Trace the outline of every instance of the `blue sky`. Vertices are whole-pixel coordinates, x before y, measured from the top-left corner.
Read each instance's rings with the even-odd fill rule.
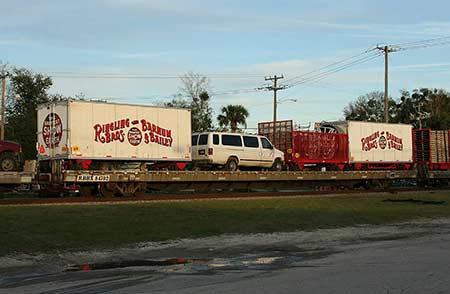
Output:
[[[450,36],[450,4],[446,1],[321,1],[252,1],[106,0],[74,1],[24,0],[10,1],[0,0],[2,11],[0,22],[0,60],[19,67],[24,67],[53,76],[54,84],[50,92],[70,96],[82,93],[88,98],[100,98],[115,102],[149,104],[167,101],[180,90],[181,82],[177,77],[191,71],[210,77],[212,92],[212,105],[217,115],[221,106],[232,104],[242,104],[250,110],[249,127],[255,127],[257,122],[272,120],[272,92],[258,91],[248,93],[213,95],[240,89],[252,89],[266,85],[265,76],[284,74],[285,78],[279,82],[291,85],[296,81],[291,79],[343,59],[356,55],[377,45],[398,44]],[[304,125],[310,122],[342,119],[342,110],[349,102],[370,91],[383,90],[384,66],[382,55],[371,60],[327,76],[320,80],[301,84],[279,92],[278,113],[279,119],[292,119]],[[436,87],[450,90],[450,45],[395,52],[390,55],[389,94],[397,98],[401,89],[411,90],[418,87]],[[142,75],[148,78],[97,78],[109,74],[134,76]]]

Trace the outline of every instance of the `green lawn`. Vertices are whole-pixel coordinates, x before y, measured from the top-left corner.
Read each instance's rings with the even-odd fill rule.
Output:
[[[297,198],[250,200],[224,200],[123,204],[33,206],[0,206],[0,256],[16,253],[32,253],[111,248],[146,241],[158,241],[188,237],[202,237],[230,233],[252,233],[309,230],[366,224],[378,224],[398,222],[421,218],[450,217],[450,192],[436,192],[435,193],[390,195],[365,197],[357,196],[326,198]],[[446,201],[445,205],[423,205],[412,203],[398,203],[382,202],[383,199],[395,197]]]

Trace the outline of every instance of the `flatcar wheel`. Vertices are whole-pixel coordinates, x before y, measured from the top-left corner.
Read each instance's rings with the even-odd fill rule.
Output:
[[[136,189],[134,193],[134,196],[139,197],[141,197],[145,196],[146,192],[147,185],[145,183],[141,183]]]
[[[93,192],[94,188],[90,186],[81,186],[80,188],[80,192],[82,197],[91,197],[93,196]]]
[[[114,184],[106,183],[100,183],[99,186],[99,190],[100,194],[104,197],[114,197],[115,193],[114,192]]]

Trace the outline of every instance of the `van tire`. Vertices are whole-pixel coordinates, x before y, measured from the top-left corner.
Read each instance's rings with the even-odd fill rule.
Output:
[[[229,158],[225,166],[225,170],[228,171],[237,171],[238,167],[238,163],[236,158]]]
[[[271,169],[273,171],[282,171],[283,167],[283,163],[278,157],[274,162]]]

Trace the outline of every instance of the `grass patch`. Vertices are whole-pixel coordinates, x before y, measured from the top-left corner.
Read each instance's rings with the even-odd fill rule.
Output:
[[[228,233],[259,233],[280,232],[349,226],[361,224],[381,224],[405,221],[420,218],[450,217],[449,192],[438,192],[422,194],[402,194],[395,199],[408,198],[445,201],[444,205],[420,205],[416,203],[400,202],[383,202],[382,200],[394,197],[385,195],[366,197],[357,196],[326,198],[300,198],[245,200],[225,200],[124,204],[36,206],[16,206],[0,207],[0,256],[18,253],[52,253],[70,250],[80,250],[114,248],[139,242],[165,240],[190,237],[203,237]]]

